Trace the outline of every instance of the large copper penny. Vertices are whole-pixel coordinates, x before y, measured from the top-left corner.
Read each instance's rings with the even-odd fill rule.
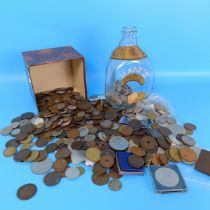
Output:
[[[195,163],[196,159],[197,159],[197,155],[196,155],[195,151],[188,147],[183,147],[181,148],[180,149],[180,154],[181,158],[183,161],[184,162],[188,164],[192,164]]]
[[[53,186],[57,185],[60,181],[62,177],[61,174],[62,173],[56,172],[49,172],[49,173],[45,175],[43,180],[45,184],[45,185],[49,186]]]
[[[69,138],[76,138],[80,136],[80,133],[78,129],[73,128],[68,131]]]
[[[157,147],[157,143],[153,137],[147,136],[145,135],[141,140],[141,145],[144,149],[148,150],[152,150],[156,148]]]
[[[17,197],[21,200],[27,200],[31,198],[36,194],[37,190],[37,189],[36,185],[29,183],[31,184],[26,184],[20,187],[17,192]]]
[[[53,164],[53,168],[56,169],[54,170],[59,172],[65,170],[67,167],[67,161],[64,159],[57,159]]]
[[[170,146],[169,152],[168,152],[171,158],[176,162],[180,162],[181,160],[178,148],[177,148],[173,146],[171,148]]]
[[[135,155],[131,155],[128,157],[128,161],[129,165],[130,165],[135,168],[139,168],[143,166],[144,166],[144,159],[142,157]]]
[[[106,168],[101,165],[100,162],[95,162],[97,163],[94,163],[92,170],[94,174],[102,174],[106,172]]]
[[[119,131],[122,135],[126,136],[130,136],[133,132],[133,128],[130,126],[126,125],[122,125],[119,129]]]

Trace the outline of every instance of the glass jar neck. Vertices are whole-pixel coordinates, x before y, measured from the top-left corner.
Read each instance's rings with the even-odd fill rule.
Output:
[[[123,30],[122,34],[122,38],[119,44],[121,46],[130,46],[137,45],[137,35],[136,37],[137,31],[135,27],[124,27]]]

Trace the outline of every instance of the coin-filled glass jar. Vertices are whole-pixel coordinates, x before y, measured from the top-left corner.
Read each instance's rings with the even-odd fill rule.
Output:
[[[136,35],[137,31],[136,27],[123,27],[123,33],[122,38],[119,45],[113,52],[107,66],[106,75],[106,99],[110,102],[112,106],[122,108],[129,107],[144,99],[148,97],[152,90],[154,81],[154,75],[153,71],[152,66],[146,54],[138,47]]]

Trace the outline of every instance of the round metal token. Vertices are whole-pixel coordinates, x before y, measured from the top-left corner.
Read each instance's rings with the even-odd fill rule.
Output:
[[[101,186],[107,184],[109,180],[109,174],[108,173],[104,173],[102,174],[98,175],[100,174],[94,174],[92,175],[92,179],[93,183],[99,186]]]
[[[13,156],[16,152],[16,147],[7,147],[3,152],[3,153],[5,157],[9,157]]]
[[[75,167],[70,167],[72,168],[68,168],[65,173],[65,176],[69,179],[75,179],[80,176],[80,172],[79,168]]]
[[[94,162],[98,162],[96,161],[100,160],[100,155],[101,151],[99,149],[92,147],[94,148],[88,148],[86,151],[86,155],[87,159],[93,161]]]
[[[122,188],[122,184],[118,179],[114,179],[112,180],[108,183],[108,185],[109,189],[113,191],[118,191]]]
[[[123,137],[119,136],[114,136],[109,140],[109,144],[111,148],[118,151],[122,151],[127,149],[129,144],[128,143],[127,139]]]
[[[101,155],[100,162],[100,163],[103,167],[108,168],[112,167],[114,163],[114,159],[113,156],[109,155],[103,155],[102,157]]]
[[[162,168],[158,168],[155,172],[155,178],[157,182],[163,186],[168,187],[174,187],[178,185],[179,181],[179,177],[177,173],[173,170],[167,167],[160,167]]]
[[[31,198],[36,194],[37,190],[37,189],[36,185],[29,183],[31,184],[26,184],[20,187],[17,192],[17,197],[21,200],[27,200]]]
[[[43,180],[45,184],[45,185],[49,186],[53,186],[57,185],[60,181],[62,177],[61,174],[62,173],[56,172],[49,172],[49,173],[45,175]]]
[[[181,138],[183,143],[188,146],[193,146],[197,143],[196,142],[192,137],[187,135],[183,135]]]
[[[33,173],[39,175],[47,173],[52,167],[52,163],[53,164],[51,159],[47,158],[45,160],[38,162],[33,162],[31,166],[31,169]]]
[[[144,159],[142,157],[135,155],[131,155],[128,157],[128,161],[129,165],[130,165],[134,168],[139,168],[143,166],[144,166]]]
[[[14,155],[14,160],[18,162],[23,162],[31,153],[30,149],[23,149],[21,150]]]

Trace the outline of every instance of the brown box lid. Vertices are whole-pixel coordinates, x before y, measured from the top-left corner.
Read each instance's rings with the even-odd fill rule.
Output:
[[[80,92],[81,96],[87,97],[86,85],[85,70],[85,64],[84,57],[76,51],[73,47],[69,46],[54,48],[39,50],[23,52],[23,57],[27,66],[29,79],[31,83],[32,88],[34,94],[46,91],[49,91],[58,88],[67,87],[73,87],[75,91]]]

